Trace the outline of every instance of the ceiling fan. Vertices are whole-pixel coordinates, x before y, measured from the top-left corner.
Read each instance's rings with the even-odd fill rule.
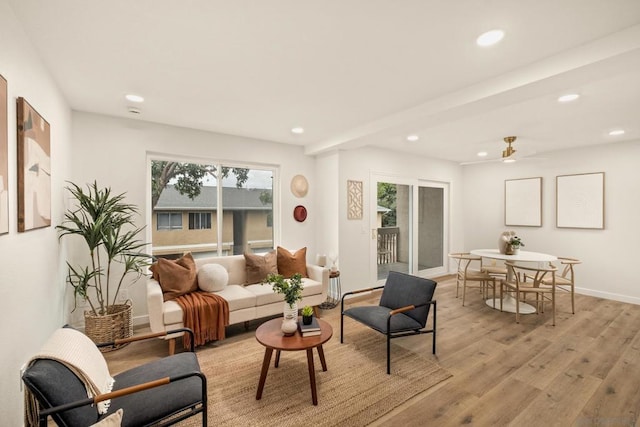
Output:
[[[495,159],[491,159],[459,163],[462,165],[479,164],[477,163],[495,162],[500,161],[504,163],[511,163],[517,160],[514,154],[518,151],[511,145],[516,142],[517,136],[508,136],[503,138],[503,139],[507,146],[502,152],[501,158]],[[527,158],[531,159],[533,158],[527,157],[520,157],[519,159]],[[534,152],[529,154],[535,154]]]

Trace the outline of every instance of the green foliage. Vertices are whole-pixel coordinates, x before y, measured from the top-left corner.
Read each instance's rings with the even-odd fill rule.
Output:
[[[285,302],[291,306],[298,301],[302,299],[302,293],[303,287],[301,274],[296,273],[289,279],[285,279],[281,274],[269,274],[262,284],[266,283],[271,284],[274,292],[283,294]]]
[[[524,247],[525,245],[518,236],[514,236],[509,240],[508,244],[515,248],[519,248],[520,246]]]
[[[90,265],[82,266],[74,266],[67,261],[68,269],[67,281],[74,289],[74,296],[82,298],[87,301],[95,315],[107,314],[107,307],[115,303],[122,284],[126,276],[131,273],[141,276],[151,257],[141,251],[146,245],[136,238],[143,229],[135,226],[134,216],[138,209],[133,205],[124,202],[124,194],[113,195],[110,188],[99,189],[95,180],[92,185],[87,185],[87,191],[73,183],[67,188],[75,200],[76,205],[65,212],[63,223],[56,227],[59,232],[59,238],[69,235],[75,235],[83,238],[89,252]],[[118,263],[123,271],[120,277],[115,277],[111,270]],[[113,298],[110,298],[110,285],[112,278],[117,285]]]
[[[175,180],[175,188],[179,191],[181,195],[187,195],[191,200],[200,195],[204,179],[208,176],[213,178],[217,178],[217,168],[212,165],[206,165],[182,162],[158,161],[152,161],[152,206],[155,207],[163,190],[164,190],[171,180]],[[235,168],[223,167],[221,171],[222,173],[222,178],[226,178],[232,172],[236,178],[236,187],[241,188],[246,182],[248,178],[249,169],[243,168]]]
[[[313,309],[312,307],[307,305],[308,306],[304,306],[301,312],[303,316],[304,316],[308,317],[313,315]]]
[[[379,182],[377,188],[377,194],[378,204],[391,210],[382,214],[382,227],[391,227],[397,225],[396,219],[397,199],[397,186],[391,183]]]

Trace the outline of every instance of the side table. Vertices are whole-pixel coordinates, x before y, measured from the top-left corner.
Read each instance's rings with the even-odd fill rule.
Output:
[[[341,296],[340,271],[330,271],[329,280],[329,287],[326,301],[320,304],[319,307],[322,309],[331,309],[336,307],[340,302]]]

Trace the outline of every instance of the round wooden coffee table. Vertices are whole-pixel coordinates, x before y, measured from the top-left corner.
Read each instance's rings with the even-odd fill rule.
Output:
[[[316,336],[306,337],[302,337],[298,330],[293,336],[284,336],[281,330],[282,318],[275,318],[260,325],[256,331],[256,338],[259,343],[265,347],[265,352],[256,396],[256,400],[260,400],[261,398],[273,351],[276,350],[276,355],[274,367],[278,368],[281,351],[299,351],[306,350],[312,398],[313,405],[317,405],[317,396],[314,364],[313,355],[313,349],[317,348],[323,371],[327,371],[327,368],[322,345],[332,337],[333,331],[331,325],[322,319],[317,318],[321,329],[321,334]]]

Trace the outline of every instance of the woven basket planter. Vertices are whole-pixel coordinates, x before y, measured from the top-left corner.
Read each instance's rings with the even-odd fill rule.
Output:
[[[132,307],[130,304],[116,304],[108,307],[106,315],[97,316],[90,311],[85,311],[84,315],[85,321],[85,333],[93,342],[98,343],[112,342],[118,339],[128,338],[133,335],[132,315],[131,317]],[[105,352],[111,351],[125,346],[126,344],[104,347],[100,347],[100,351]]]

